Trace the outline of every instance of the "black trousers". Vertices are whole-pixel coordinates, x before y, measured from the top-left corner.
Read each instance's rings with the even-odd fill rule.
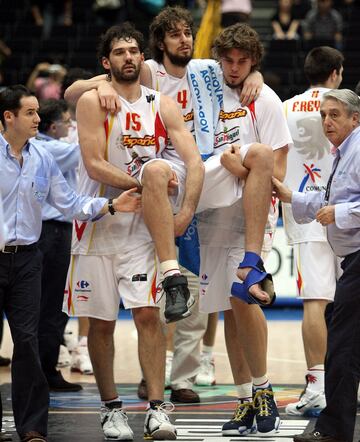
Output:
[[[12,254],[0,253],[0,311],[6,312],[14,345],[11,370],[12,378],[12,403],[16,429],[20,436],[30,431],[37,431],[43,435],[47,435],[49,396],[48,385],[41,367],[38,348],[38,326],[40,306],[41,286],[41,252],[37,248]]]
[[[66,314],[62,312],[62,308],[66,278],[70,260],[72,225],[66,222],[52,221],[44,221],[42,225],[42,231],[39,243],[39,247],[43,255],[42,264],[43,268],[42,272],[41,291],[41,305],[39,327],[39,344],[40,358],[43,370],[46,377],[49,382],[58,376],[56,368],[59,353],[59,349],[63,339],[63,334],[68,318]]]
[[[337,283],[332,315],[328,329],[327,353],[325,363],[325,393],[327,404],[326,408],[321,412],[315,427],[320,432],[347,442],[353,441],[355,423],[357,408],[357,394],[360,376],[360,251],[346,256],[342,263],[343,274]]]

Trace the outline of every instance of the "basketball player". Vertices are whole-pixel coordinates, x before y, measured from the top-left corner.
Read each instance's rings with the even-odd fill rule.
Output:
[[[129,25],[111,27],[102,38],[99,52],[104,68],[110,72],[112,85],[118,93],[122,111],[116,116],[107,113],[101,108],[96,91],[89,91],[82,96],[77,105],[77,119],[83,163],[80,169],[80,190],[90,194],[105,194],[111,197],[116,188],[126,189],[136,186],[142,193],[142,214],[109,217],[108,221],[101,220],[95,224],[75,224],[72,252],[73,256],[69,271],[64,307],[69,314],[90,317],[89,350],[102,402],[101,420],[105,438],[119,440],[133,440],[133,435],[116,389],[113,372],[114,352],[113,334],[121,295],[125,308],[131,308],[139,338],[139,356],[148,386],[149,404],[144,426],[145,437],[159,440],[176,438],[176,429],[170,422],[163,405],[165,348],[164,338],[157,308],[156,253],[160,261],[160,269],[164,276],[163,286],[168,284],[166,276],[185,286],[174,259],[168,268],[162,267],[165,253],[175,253],[174,236],[183,232],[192,218],[199,198],[203,179],[203,165],[192,136],[186,129],[177,105],[169,98],[139,85],[139,75],[143,60],[143,43],[141,34]],[[180,166],[158,158],[169,138],[184,163]],[[171,207],[168,195],[169,182],[171,188],[173,207]],[[152,238],[163,247],[155,250]],[[172,208],[179,210],[174,218]]]
[[[305,355],[307,365],[306,386],[298,402],[289,404],[286,408],[286,414],[299,416],[317,414],[326,406],[324,387],[324,363],[326,350],[327,330],[325,319],[325,309],[328,303],[333,301],[335,292],[336,282],[340,275],[340,258],[336,257],[327,240],[326,229],[315,221],[308,224],[297,224],[292,216],[291,204],[283,204],[284,225],[290,245],[294,245],[294,253],[298,293],[298,297],[303,300],[304,313],[302,327],[302,331]],[[342,81],[343,57],[339,51],[331,47],[324,46],[311,49],[305,60],[304,70],[311,87],[303,93],[285,101],[285,109],[288,123],[294,142],[294,148],[290,152],[288,158],[288,172],[285,180],[290,189],[300,191],[324,190],[332,169],[333,157],[330,153],[331,145],[323,133],[320,106],[322,95],[330,89],[337,89]]]
[[[226,343],[239,401],[233,418],[223,425],[222,431],[224,436],[245,435],[257,432],[261,435],[270,435],[277,432],[280,421],[272,389],[267,376],[267,327],[265,318],[259,305],[269,303],[270,299],[264,295],[264,291],[253,291],[249,281],[252,275],[242,270],[253,264],[255,272],[261,271],[262,261],[259,257],[262,250],[266,253],[271,249],[271,242],[276,224],[276,205],[271,205],[269,218],[271,222],[266,229],[265,242],[263,247],[264,234],[259,240],[259,234],[249,236],[249,232],[254,232],[252,219],[264,215],[265,221],[269,212],[269,203],[264,214],[264,204],[255,196],[248,199],[245,192],[242,199],[231,207],[200,213],[198,227],[200,242],[201,263],[200,278],[200,310],[209,313],[224,310]],[[220,63],[224,75],[223,104],[215,134],[215,155],[222,155],[222,164],[231,170],[230,166],[241,153],[241,149],[223,153],[229,140],[242,146],[251,141],[265,143],[274,149],[274,175],[282,180],[285,176],[287,151],[292,142],[279,97],[268,86],[264,85],[257,100],[247,107],[239,106],[237,89],[251,70],[258,68],[263,54],[263,49],[257,33],[246,24],[237,24],[223,30],[215,40],[214,45],[215,54]],[[258,182],[252,183],[247,176],[245,187],[252,184],[256,188]],[[239,285],[235,274],[245,283]],[[244,160],[245,167],[249,153]]]

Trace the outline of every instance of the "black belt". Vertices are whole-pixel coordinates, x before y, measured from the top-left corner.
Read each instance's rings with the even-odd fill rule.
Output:
[[[13,254],[25,251],[29,251],[34,250],[37,248],[37,243],[32,243],[34,244],[24,245],[6,245],[1,249],[0,250],[1,253],[9,254]]]

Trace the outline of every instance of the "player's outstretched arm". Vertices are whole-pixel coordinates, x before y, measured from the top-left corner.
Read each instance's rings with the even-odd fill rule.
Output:
[[[90,178],[104,184],[123,189],[140,188],[138,181],[107,161],[105,156],[106,148],[106,135],[104,125],[106,118],[106,113],[101,107],[99,102],[97,93],[94,89],[82,95],[78,102],[77,109],[77,120],[80,144],[83,161],[88,174]]]
[[[166,96],[161,96],[161,105],[160,103],[161,114],[168,132],[171,143],[185,164],[187,171],[185,189],[185,193],[181,210],[175,217],[175,235],[183,234],[192,219],[199,200],[202,188],[204,176],[204,166],[199,152],[194,139],[190,132],[186,128],[181,113],[177,104],[170,98]]]

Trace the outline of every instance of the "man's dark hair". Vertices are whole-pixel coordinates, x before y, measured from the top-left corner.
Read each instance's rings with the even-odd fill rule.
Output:
[[[215,56],[218,60],[227,53],[228,50],[235,48],[246,52],[250,58],[252,58],[254,65],[252,66],[252,70],[256,70],[260,68],[260,64],[264,53],[264,49],[257,32],[247,24],[243,23],[238,23],[228,27],[223,30],[214,41],[213,51]]]
[[[335,70],[339,74],[344,61],[344,57],[341,52],[334,48],[327,46],[320,46],[313,49],[307,54],[304,65],[304,71],[307,78],[311,85],[315,85],[325,83],[328,79],[331,73]]]
[[[101,62],[103,57],[108,58],[111,52],[114,40],[118,40],[122,39],[126,41],[133,39],[137,42],[140,52],[143,53],[144,51],[144,39],[143,35],[140,31],[136,30],[132,24],[128,22],[125,22],[120,25],[116,25],[111,27],[100,37],[100,41],[98,47],[98,57]]]
[[[159,49],[159,44],[164,42],[166,32],[174,30],[179,23],[185,23],[190,29],[194,37],[194,27],[193,18],[190,12],[179,6],[169,7],[166,7],[155,17],[150,25],[150,36],[149,45],[152,58],[160,63],[163,61],[163,50]]]
[[[61,97],[64,97],[64,94],[67,88],[72,85],[75,81],[80,80],[84,80],[89,79],[93,77],[93,73],[89,71],[79,67],[74,67],[76,68],[70,68],[67,72],[64,78],[63,78],[61,90]]]
[[[61,99],[48,99],[40,102],[40,107],[38,113],[41,120],[39,124],[39,131],[45,133],[49,130],[51,124],[57,121],[61,121],[63,117],[63,113],[64,113],[68,110],[68,106],[65,100]]]
[[[4,88],[0,93],[0,120],[5,130],[6,128],[4,113],[6,111],[10,111],[17,115],[19,110],[21,107],[20,101],[22,97],[34,96],[34,94],[28,89],[24,86],[19,84]]]

